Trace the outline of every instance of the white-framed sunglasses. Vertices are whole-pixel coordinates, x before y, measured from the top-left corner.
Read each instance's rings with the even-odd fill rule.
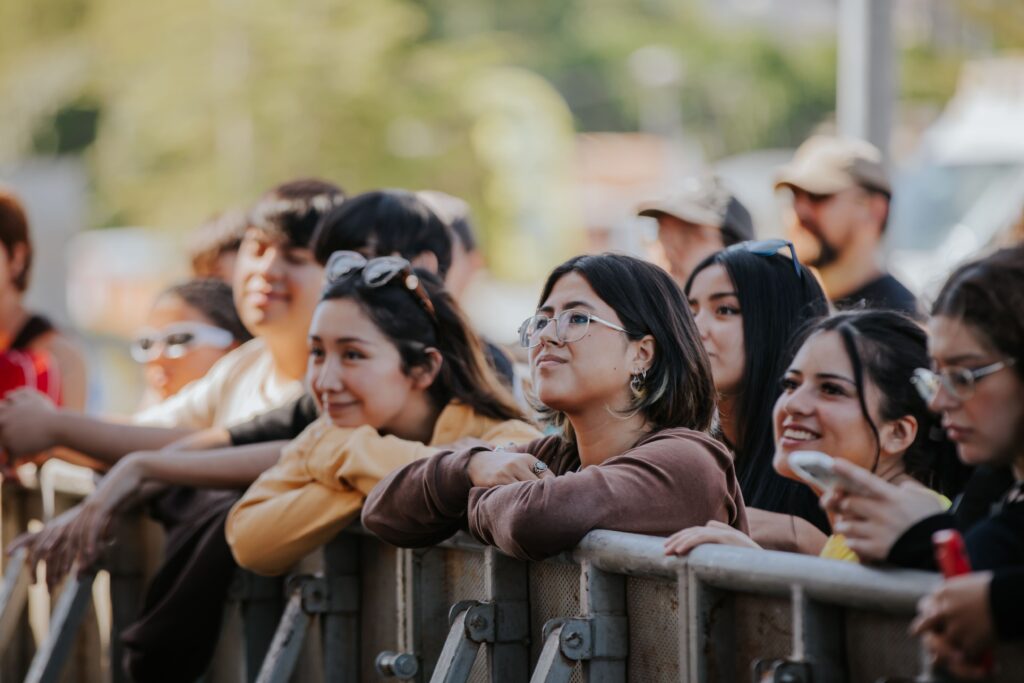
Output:
[[[204,346],[227,350],[236,341],[231,332],[219,327],[199,322],[190,322],[171,323],[160,329],[147,328],[139,331],[130,348],[131,357],[140,364],[154,361],[162,356],[169,359],[182,358],[194,348],[198,346]]]

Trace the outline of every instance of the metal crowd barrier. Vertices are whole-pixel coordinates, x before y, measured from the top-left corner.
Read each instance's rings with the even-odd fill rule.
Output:
[[[273,587],[238,592],[234,598],[244,617],[242,661],[227,662],[235,680],[344,682],[398,680],[442,682],[583,681],[591,683],[670,681],[725,683],[748,681],[861,683],[947,680],[930,674],[918,642],[906,633],[918,600],[938,582],[937,575],[908,571],[882,571],[851,564],[783,553],[717,546],[701,546],[687,558],[665,558],[659,538],[605,531],[592,531],[574,551],[541,563],[518,562],[461,534],[440,546],[415,550],[398,550],[359,530],[349,530],[321,549],[319,570],[287,578],[282,596]],[[996,653],[1001,670],[995,681],[1020,681],[1024,666],[1023,653],[1007,648]],[[315,633],[323,645],[316,662],[302,652],[305,640]],[[0,596],[21,585],[8,573]],[[9,617],[0,604],[0,636]]]

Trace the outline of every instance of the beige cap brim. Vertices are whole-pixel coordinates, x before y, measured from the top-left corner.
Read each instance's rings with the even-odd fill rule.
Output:
[[[823,170],[819,168],[814,169],[790,164],[781,168],[776,175],[775,184],[776,190],[782,187],[799,189],[812,194],[830,195],[859,185],[858,181],[849,174],[838,170]]]
[[[709,211],[704,211],[697,207],[682,204],[674,205],[670,202],[660,202],[649,202],[638,205],[637,215],[657,218],[660,215],[667,215],[675,217],[681,220],[699,225],[707,225],[721,228],[722,221],[721,217]]]

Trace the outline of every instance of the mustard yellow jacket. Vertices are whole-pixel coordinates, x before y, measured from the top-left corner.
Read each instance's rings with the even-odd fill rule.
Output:
[[[466,438],[473,438],[497,445],[528,442],[541,435],[532,425],[516,420],[503,421],[480,416],[465,404],[452,402],[440,413],[429,444],[404,440],[391,436],[383,436],[371,427],[346,428],[336,427],[323,415],[284,448],[279,462],[261,475],[230,511],[226,525],[226,535],[236,561],[242,566],[260,574],[273,575],[284,573],[303,557],[328,541],[359,516],[366,495],[382,479],[396,469]]]

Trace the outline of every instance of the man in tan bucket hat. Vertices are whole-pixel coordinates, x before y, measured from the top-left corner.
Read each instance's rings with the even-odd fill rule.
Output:
[[[775,188],[787,187],[793,193],[793,212],[789,233],[801,261],[817,268],[829,297],[839,309],[860,305],[898,310],[915,316],[919,313],[914,295],[894,277],[884,271],[880,262],[881,243],[888,219],[891,196],[891,185],[880,151],[865,141],[825,136],[813,136],[797,149],[792,161],[777,172]]]
[[[683,286],[694,268],[707,256],[737,242],[754,239],[754,229],[751,215],[744,205],[729,192],[716,176],[706,175],[687,178],[675,193],[657,200],[643,203],[638,206],[638,215],[653,217],[658,221],[658,239],[673,277]]]

